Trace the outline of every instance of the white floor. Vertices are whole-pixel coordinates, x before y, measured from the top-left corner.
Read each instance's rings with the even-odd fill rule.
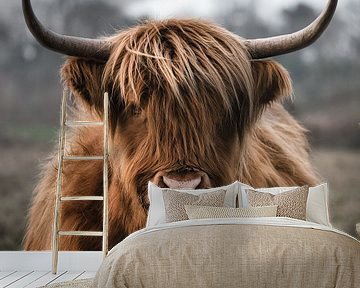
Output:
[[[55,275],[48,271],[5,271],[0,273],[0,287],[18,288],[22,287],[26,287],[28,288],[45,286],[51,284],[79,279],[85,279],[94,277],[96,272],[84,271],[60,271]]]
[[[7,287],[15,288],[26,287],[38,287],[61,282],[69,281],[77,279],[85,279],[94,277],[99,266],[102,260],[102,252],[59,252],[58,274],[51,274],[51,251],[39,252],[25,252],[21,251],[17,252],[0,252],[0,288]]]

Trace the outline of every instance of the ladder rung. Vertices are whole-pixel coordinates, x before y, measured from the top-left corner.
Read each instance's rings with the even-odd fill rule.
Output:
[[[63,156],[63,159],[66,160],[103,160],[104,158],[104,156]]]
[[[103,236],[103,232],[101,231],[59,231],[59,235],[64,236]]]
[[[95,201],[103,201],[104,197],[102,196],[63,196],[62,198],[61,196],[61,201],[84,201],[88,200]]]
[[[88,121],[69,121],[65,123],[65,125],[70,127],[79,126],[103,126],[104,124],[104,122]]]

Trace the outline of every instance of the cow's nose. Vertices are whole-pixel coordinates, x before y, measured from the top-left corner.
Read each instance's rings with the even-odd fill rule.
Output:
[[[201,176],[189,177],[189,175],[187,175],[187,177],[171,175],[166,175],[168,176],[163,176],[163,181],[165,185],[172,189],[194,189],[196,188],[200,185],[202,178]]]

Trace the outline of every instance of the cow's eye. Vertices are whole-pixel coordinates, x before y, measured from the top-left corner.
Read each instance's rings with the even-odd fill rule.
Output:
[[[132,114],[136,116],[141,114],[142,112],[142,108],[136,105],[134,105],[131,110],[132,110]]]
[[[142,109],[138,106],[137,105],[134,109],[134,115],[140,115],[142,111]]]

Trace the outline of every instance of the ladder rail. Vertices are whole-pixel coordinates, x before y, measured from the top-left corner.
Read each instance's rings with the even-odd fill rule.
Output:
[[[107,91],[104,95],[104,135],[103,146],[104,144],[103,150],[104,154],[103,167],[103,195],[104,199],[103,204],[103,241],[102,246],[103,254],[103,258],[107,257],[108,249],[108,149],[109,151],[108,142],[108,113],[109,99]]]
[[[63,159],[65,147],[65,126],[66,118],[67,100],[66,102],[67,94],[67,90],[63,90],[61,109],[59,141],[58,164],[57,182],[56,189],[55,199],[54,220],[53,230],[52,245],[52,270],[53,274],[56,274],[58,261],[59,239],[59,235],[58,230],[59,232],[60,218],[60,198],[62,186],[62,181]]]

